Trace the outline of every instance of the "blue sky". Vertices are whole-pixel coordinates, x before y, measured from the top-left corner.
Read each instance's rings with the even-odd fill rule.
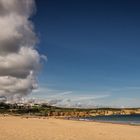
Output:
[[[107,1],[99,0],[95,0],[93,1],[87,0],[36,0],[37,11],[35,16],[32,19],[35,25],[36,31],[38,34],[40,41],[38,45],[38,49],[40,53],[47,55],[48,61],[43,63],[43,68],[38,79],[40,88],[31,95],[34,96],[50,99],[51,95],[56,95],[52,98],[57,98],[72,99],[69,102],[81,104],[83,101],[77,99],[81,97],[85,99],[85,104],[112,106],[140,106],[140,39],[140,2],[135,0],[122,0],[105,0]],[[62,100],[59,104],[66,104]],[[76,98],[76,101],[72,101]],[[67,94],[62,94],[66,92]]]

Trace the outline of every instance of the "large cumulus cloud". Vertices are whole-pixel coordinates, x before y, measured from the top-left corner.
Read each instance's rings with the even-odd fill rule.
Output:
[[[36,76],[40,67],[40,62],[41,58],[40,54],[36,51],[35,47],[37,42],[37,38],[35,33],[34,31],[34,27],[32,23],[29,19],[32,14],[35,10],[35,4],[34,0],[0,0],[0,96],[6,96],[6,97],[11,99],[12,98],[18,97],[18,98],[28,94],[29,93],[35,88],[37,87],[36,78]]]

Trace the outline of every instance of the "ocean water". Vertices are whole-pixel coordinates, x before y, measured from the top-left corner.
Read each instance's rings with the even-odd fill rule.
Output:
[[[103,116],[98,116],[92,117],[80,118],[79,120],[91,121],[106,122],[115,123],[124,124],[139,125],[140,125],[140,114],[138,115],[117,115]]]

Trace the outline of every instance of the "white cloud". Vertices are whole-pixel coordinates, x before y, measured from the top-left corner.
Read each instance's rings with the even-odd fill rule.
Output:
[[[18,97],[18,98],[26,95],[32,91],[33,89],[37,87],[36,78],[37,73],[40,68],[40,62],[42,58],[42,57],[46,59],[46,57],[41,55],[36,51],[35,46],[38,40],[34,31],[34,27],[32,23],[29,19],[31,15],[35,10],[35,4],[34,0],[0,0],[0,96],[5,96],[9,99],[10,98]]]
[[[97,105],[98,104],[94,102],[98,101],[102,99],[105,99],[110,97],[110,94],[105,92],[105,93],[98,92],[94,93],[86,94],[88,93],[84,94],[80,94],[75,91],[70,91],[50,89],[46,87],[42,87],[38,89],[33,92],[33,93],[29,95],[28,99],[33,98],[37,101],[38,100],[42,99],[51,105],[66,107],[93,107]]]

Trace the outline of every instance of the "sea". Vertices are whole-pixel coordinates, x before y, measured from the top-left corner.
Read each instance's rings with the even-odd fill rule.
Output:
[[[125,124],[136,125],[140,125],[140,114],[134,114],[132,115],[116,115],[102,116],[89,117],[83,118],[79,118],[79,120],[86,121],[90,121],[105,122],[112,123]]]

